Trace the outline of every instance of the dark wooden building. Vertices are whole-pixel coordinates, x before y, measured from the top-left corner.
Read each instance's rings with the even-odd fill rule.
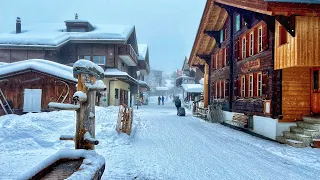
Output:
[[[16,114],[31,112],[40,112],[49,110],[48,105],[50,102],[71,103],[73,94],[76,90],[77,79],[73,78],[73,74],[72,67],[44,60],[25,60],[25,61],[13,63],[9,63],[5,65],[0,66],[0,88],[3,92],[9,104],[14,110]],[[4,114],[3,108],[0,108],[0,115]]]
[[[197,67],[210,77],[208,81],[208,101],[212,104],[221,104],[223,108],[225,121],[232,121],[235,114],[239,113],[248,117],[245,127],[257,133],[273,139],[293,125],[295,121],[300,120],[305,116],[309,116],[315,113],[319,113],[319,98],[318,94],[319,78],[319,30],[320,3],[312,1],[296,1],[250,0],[246,1],[236,0],[208,0],[202,18],[190,57],[189,65]]]

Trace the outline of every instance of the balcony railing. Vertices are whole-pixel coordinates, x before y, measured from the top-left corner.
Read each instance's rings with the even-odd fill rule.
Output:
[[[130,44],[126,44],[128,45],[125,45],[119,48],[119,55],[120,57],[127,65],[132,66],[136,66],[138,63],[138,57],[135,51],[131,45]]]

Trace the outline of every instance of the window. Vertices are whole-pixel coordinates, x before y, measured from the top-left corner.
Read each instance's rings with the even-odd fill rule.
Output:
[[[242,59],[245,59],[246,57],[246,39],[247,38],[243,37],[242,42]]]
[[[239,13],[237,16],[236,14],[236,31],[239,31],[240,30],[241,20]]]
[[[254,32],[251,32],[250,35],[250,52],[249,50],[250,54],[249,52],[250,56],[254,55]]]
[[[249,97],[253,97],[253,82],[254,84],[253,79],[253,75],[251,75],[253,74],[249,75]]]
[[[246,91],[245,86],[245,76],[242,76],[241,79],[241,97],[245,97],[245,89]]]
[[[88,55],[82,55],[84,56],[79,56],[78,59],[80,59],[91,60],[90,56]]]
[[[263,43],[262,45],[262,25],[258,30],[258,52],[261,52],[263,50],[262,47]]]
[[[258,73],[257,76],[257,95],[258,97],[262,96],[262,73]]]
[[[283,26],[279,26],[279,46],[280,46],[287,43],[287,31],[286,30]]]
[[[105,65],[105,56],[94,56],[93,58],[93,62],[99,65]]]
[[[224,29],[220,30],[220,42],[221,44],[224,40]]]
[[[218,56],[219,53],[217,51],[215,62],[216,69],[218,69],[218,61],[219,63],[218,59],[219,55]]]

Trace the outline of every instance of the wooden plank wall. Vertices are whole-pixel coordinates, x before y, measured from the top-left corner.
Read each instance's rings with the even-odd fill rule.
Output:
[[[279,44],[280,35],[279,28],[281,26],[279,22],[275,20],[275,60],[274,67],[276,70],[290,67],[294,66],[297,64],[296,51],[296,38],[292,37],[289,33],[287,33],[287,37],[288,43],[283,45],[279,46],[280,42]]]
[[[311,106],[310,98],[311,78],[310,72],[310,68],[288,68],[282,70],[282,107],[283,121],[292,121],[301,120],[302,115],[309,115]]]
[[[319,17],[318,17],[296,16],[296,33],[297,55],[298,62],[297,63],[298,66],[320,66],[320,44],[320,17]]]
[[[287,37],[288,43],[283,45],[279,46],[279,29],[280,23],[276,20],[275,43],[275,63],[274,65],[275,69],[282,69],[290,67],[307,67],[320,66],[320,17],[316,17],[296,16],[296,37],[292,37],[288,32]]]

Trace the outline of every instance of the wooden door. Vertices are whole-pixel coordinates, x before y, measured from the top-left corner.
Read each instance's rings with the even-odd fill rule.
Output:
[[[315,114],[320,114],[320,68],[312,68],[311,74],[312,78],[310,79],[312,79],[311,100],[311,111]]]

